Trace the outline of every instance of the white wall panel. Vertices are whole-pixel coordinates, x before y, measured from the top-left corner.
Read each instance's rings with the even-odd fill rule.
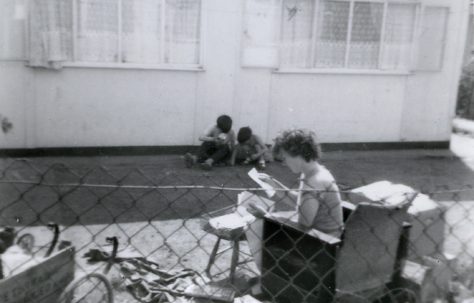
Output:
[[[36,136],[41,145],[46,147],[59,146],[122,146],[145,145],[176,145],[189,144],[192,140],[193,105],[196,97],[195,73],[90,69],[66,69],[60,72],[38,71],[36,75],[36,97],[38,105]]]
[[[322,141],[327,142],[361,142],[398,141],[400,117],[403,105],[399,101],[403,99],[404,85],[403,77],[396,76],[338,75],[295,75],[275,74],[272,83],[272,103],[270,115],[270,136],[274,136],[283,129],[289,127],[303,127],[315,130]]]
[[[25,102],[27,96],[25,88],[28,87],[28,71],[23,68],[23,64],[20,62],[0,62],[0,148],[21,148],[27,146],[27,117],[26,112],[31,109],[27,108]],[[12,125],[12,127],[8,132],[4,132],[1,128],[2,119],[6,118]]]

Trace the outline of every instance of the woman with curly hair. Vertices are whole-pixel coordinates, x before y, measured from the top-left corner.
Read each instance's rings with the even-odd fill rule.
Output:
[[[340,237],[343,229],[343,220],[341,199],[338,187],[332,174],[322,165],[318,161],[321,156],[321,149],[314,132],[301,129],[283,131],[275,140],[274,153],[281,158],[285,165],[294,173],[300,174],[300,185],[298,191],[276,191],[277,198],[283,199],[289,193],[295,202],[296,206],[296,222],[306,228],[314,228],[336,237]],[[263,181],[268,183],[275,188],[287,188],[284,185],[265,174],[258,175]],[[262,216],[266,213],[261,209],[251,206],[249,211],[258,216]]]

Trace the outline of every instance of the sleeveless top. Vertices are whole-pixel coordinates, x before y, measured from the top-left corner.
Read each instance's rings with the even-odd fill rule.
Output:
[[[304,184],[301,199],[302,203],[304,203],[305,199],[315,199],[319,201],[319,207],[313,222],[312,227],[318,230],[339,238],[341,235],[343,228],[343,222],[342,205],[338,187],[332,175],[324,166],[320,166],[320,170],[313,176],[308,176],[303,180]]]

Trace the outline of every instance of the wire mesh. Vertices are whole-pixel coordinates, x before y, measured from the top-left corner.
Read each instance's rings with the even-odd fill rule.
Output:
[[[450,300],[472,297],[474,287],[473,242],[474,209],[470,200],[474,191],[472,186],[453,189],[443,186],[426,193],[399,192],[396,200],[393,196],[372,200],[345,187],[340,193],[344,201],[345,228],[341,238],[320,231],[303,228],[291,207],[288,191],[281,190],[282,200],[272,199],[278,205],[272,214],[255,219],[236,202],[266,203],[270,201],[263,190],[245,175],[237,174],[215,179],[209,174],[185,176],[168,171],[159,172],[145,168],[69,167],[63,163],[39,165],[25,160],[7,160],[0,164],[0,219],[4,228],[0,235],[3,280],[0,285],[0,302],[55,302],[46,296],[59,287],[56,298],[66,289],[69,294],[60,298],[81,298],[85,302],[145,302],[192,302],[193,298],[204,297],[236,302],[247,293],[264,302],[425,302],[459,302]],[[74,251],[74,272],[62,277],[69,285],[58,283],[42,285],[42,276],[33,274],[25,281],[16,281],[18,289],[6,289],[1,285],[72,247]],[[213,218],[222,218],[223,226],[209,225]],[[288,186],[298,191],[298,179]],[[71,284],[73,276],[81,280]]]

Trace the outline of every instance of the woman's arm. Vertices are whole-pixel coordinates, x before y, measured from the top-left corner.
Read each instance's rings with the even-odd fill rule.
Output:
[[[307,193],[302,195],[301,201],[301,205],[297,208],[298,218],[298,223],[302,225],[307,228],[313,227],[312,226],[315,218],[319,209],[320,201],[312,194]]]

